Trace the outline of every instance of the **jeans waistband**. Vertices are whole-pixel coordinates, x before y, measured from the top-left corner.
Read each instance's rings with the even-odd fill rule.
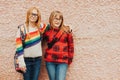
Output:
[[[42,56],[39,56],[37,57],[24,57],[24,59],[28,60],[32,60],[35,59],[33,60],[40,59],[42,58]]]

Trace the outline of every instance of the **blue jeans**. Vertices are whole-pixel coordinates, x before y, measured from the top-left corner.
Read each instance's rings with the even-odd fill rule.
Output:
[[[65,80],[66,76],[66,73],[68,68],[68,64],[64,63],[60,63],[50,62],[46,62],[46,67],[48,72],[49,78],[51,80]]]
[[[26,67],[27,69],[25,73],[23,73],[24,80],[38,80],[39,75],[40,71],[41,59],[43,58],[40,57],[36,57],[38,58],[25,58]]]

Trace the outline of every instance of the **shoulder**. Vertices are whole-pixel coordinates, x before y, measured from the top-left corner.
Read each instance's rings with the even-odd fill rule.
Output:
[[[52,30],[53,29],[48,29],[50,30],[46,30],[45,33],[46,34],[50,35],[50,34]]]
[[[25,24],[20,24],[19,26],[18,24],[18,29],[22,29],[20,30],[23,31],[25,30]]]
[[[20,24],[19,23],[18,28],[20,28],[24,27],[25,24]]]

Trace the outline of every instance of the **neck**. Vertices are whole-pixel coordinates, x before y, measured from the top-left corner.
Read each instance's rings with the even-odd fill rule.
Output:
[[[36,24],[34,22],[30,22],[29,25],[29,26],[34,28],[35,26],[36,28]]]
[[[59,27],[53,26],[51,27],[54,29],[59,29]]]

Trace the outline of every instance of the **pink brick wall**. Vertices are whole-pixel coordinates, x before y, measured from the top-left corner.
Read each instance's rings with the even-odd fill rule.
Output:
[[[0,80],[22,80],[22,76],[16,72],[15,72],[13,64],[13,57],[15,50],[15,36],[17,29],[17,25],[23,23],[25,20],[25,16],[27,9],[33,6],[35,6],[39,8],[41,12],[42,16],[42,21],[46,23],[48,23],[48,18],[50,14],[51,11],[55,10],[59,10],[63,13],[66,25],[71,25],[69,26],[73,29],[75,44],[75,55],[73,64],[70,67],[67,73],[67,80],[120,80],[120,0],[0,0]],[[41,74],[39,80],[49,80],[46,72],[45,65],[43,62],[42,67]]]

